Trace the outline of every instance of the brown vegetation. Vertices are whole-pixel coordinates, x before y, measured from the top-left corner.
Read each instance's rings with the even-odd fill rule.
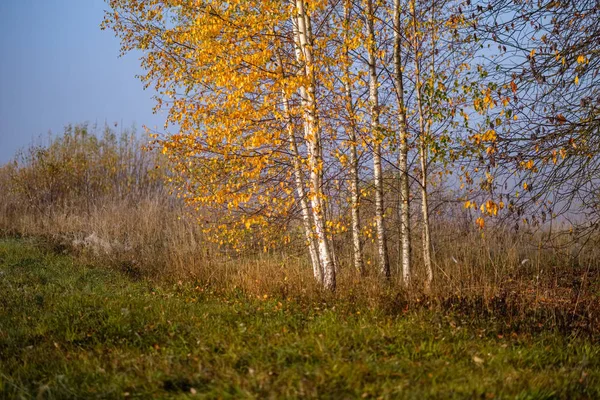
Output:
[[[32,146],[2,168],[0,175],[1,194],[0,229],[3,235],[40,237],[55,250],[73,252],[90,264],[111,266],[137,278],[192,280],[222,288],[236,288],[250,295],[319,300],[330,298],[314,280],[299,228],[292,243],[270,251],[235,252],[208,241],[203,232],[202,218],[169,193],[166,173],[160,166],[160,156],[142,149],[142,143],[133,132],[126,132],[119,139],[108,127],[99,135],[84,124],[66,128],[64,135],[54,138],[45,146]],[[489,312],[545,316],[551,315],[549,324],[570,321],[595,329],[598,325],[594,310],[598,306],[596,253],[588,240],[585,252],[564,235],[563,244],[545,239],[543,232],[517,231],[500,224],[478,231],[469,220],[466,212],[446,204],[443,213],[434,218],[435,276],[431,293],[425,297],[419,288],[403,289],[401,274],[394,270],[390,283],[383,283],[376,272],[377,256],[375,243],[367,241],[365,246],[366,276],[361,276],[351,263],[352,241],[350,232],[336,241],[339,283],[337,296],[345,303],[385,308],[395,313],[417,306],[459,308],[470,314]],[[419,251],[414,251],[416,275],[425,275]],[[391,249],[392,266],[397,266],[398,249]],[[365,209],[364,215],[372,214],[372,210]]]

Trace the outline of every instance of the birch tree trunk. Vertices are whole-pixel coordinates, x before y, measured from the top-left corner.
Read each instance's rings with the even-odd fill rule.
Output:
[[[308,87],[300,89],[304,112],[305,130],[305,139],[308,151],[308,162],[310,170],[310,199],[318,251],[323,271],[323,285],[330,290],[335,290],[336,284],[336,273],[329,242],[326,231],[324,196],[322,189],[323,162],[319,127],[317,118],[316,87],[311,35],[309,28],[308,16],[305,9],[304,0],[295,0],[296,40],[299,50],[300,60],[304,65],[304,73],[308,78]]]
[[[426,273],[425,290],[428,291],[430,290],[433,274],[431,258],[431,247],[430,230],[427,181],[428,169],[427,130],[425,126],[422,101],[421,87],[422,85],[420,75],[419,68],[417,65],[416,70],[417,101],[419,112],[419,126],[420,132],[419,153],[421,172],[421,179],[420,183],[421,189],[422,227],[422,245],[424,265]]]
[[[417,33],[418,29],[417,25],[416,8],[416,0],[413,0],[411,5],[414,31],[413,34],[413,49],[415,57],[415,72],[416,88],[417,104],[419,116],[419,128],[420,132],[419,149],[419,153],[421,172],[420,186],[421,186],[422,229],[422,246],[424,265],[426,273],[425,290],[429,292],[433,275],[431,257],[431,249],[430,230],[428,206],[427,178],[428,174],[428,153],[427,146],[428,130],[425,125],[425,117],[423,104],[421,68],[421,62],[422,58]]]
[[[287,121],[287,129],[290,142],[290,148],[292,152],[294,174],[297,193],[300,205],[305,235],[309,248],[314,278],[321,284],[323,284],[323,271],[319,257],[311,220],[310,210],[308,205],[301,165],[300,156],[294,133],[294,127],[290,112],[289,101],[285,94],[286,93],[282,93],[282,98],[284,110],[284,117]]]
[[[282,89],[282,93],[283,117],[287,124],[287,131],[293,159],[293,166],[297,195],[298,195],[305,235],[309,249],[314,278],[321,284],[323,284],[323,271],[319,257],[313,229],[313,225],[311,221],[311,212],[307,201],[307,197],[302,169],[301,158],[294,131],[294,124],[291,113],[289,100],[284,89]],[[279,65],[282,77],[285,78],[286,74],[284,68],[283,60],[279,52],[277,52],[277,61]]]
[[[383,184],[382,177],[381,152],[381,135],[379,119],[378,79],[376,65],[376,45],[374,27],[374,9],[372,0],[367,0],[368,55],[369,59],[369,97],[371,120],[371,126],[373,141],[373,161],[375,193],[375,211],[380,273],[389,279],[390,275],[390,269],[386,238],[386,233],[384,225]]]
[[[354,267],[363,277],[365,274],[362,246],[360,235],[360,214],[359,209],[360,205],[357,142],[357,129],[356,118],[353,101],[352,90],[350,79],[350,63],[348,46],[351,4],[350,0],[345,0],[344,16],[346,25],[344,28],[344,85],[346,109],[349,119],[349,126],[348,135],[350,143],[350,177],[351,213],[351,221],[353,248],[353,255]]]
[[[411,238],[410,215],[409,183],[408,164],[408,134],[404,96],[403,76],[401,47],[400,4],[400,0],[394,0],[394,59],[395,85],[397,94],[399,133],[399,153],[398,158],[399,176],[400,196],[399,213],[401,240],[401,248],[400,261],[403,281],[406,286],[410,285],[411,277]]]

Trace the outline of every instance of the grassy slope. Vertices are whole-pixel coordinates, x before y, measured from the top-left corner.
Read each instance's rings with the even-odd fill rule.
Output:
[[[587,339],[566,338],[556,333],[503,335],[448,316],[412,312],[400,317],[390,317],[374,310],[346,311],[329,306],[270,299],[248,299],[238,292],[216,293],[190,285],[153,287],[150,282],[135,282],[118,272],[87,268],[67,256],[44,253],[31,244],[15,241],[0,241],[0,398],[94,398],[150,397],[165,398],[204,397],[213,398],[249,397],[398,398],[600,398],[600,346]]]

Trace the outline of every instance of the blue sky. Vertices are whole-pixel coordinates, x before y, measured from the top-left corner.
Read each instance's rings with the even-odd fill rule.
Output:
[[[152,91],[143,89],[143,84],[134,76],[141,72],[138,58],[134,53],[118,58],[120,43],[111,31],[101,31],[99,27],[107,4],[102,0],[0,0],[0,164],[8,161],[18,149],[24,147],[41,135],[45,136],[49,132],[61,132],[64,126],[70,123],[88,122],[101,124],[118,122],[126,127],[147,125],[152,128],[164,124],[164,115],[152,115]]]

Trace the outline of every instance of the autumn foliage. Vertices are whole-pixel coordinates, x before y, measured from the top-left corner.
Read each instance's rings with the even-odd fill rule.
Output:
[[[548,188],[560,173],[571,169],[558,160],[596,156],[586,135],[577,128],[571,117],[593,128],[595,111],[572,111],[569,119],[549,105],[540,116],[535,104],[558,85],[573,91],[586,85],[586,94],[594,95],[597,81],[587,75],[594,67],[594,41],[584,41],[585,47],[576,50],[557,31],[563,27],[581,26],[577,34],[586,39],[596,34],[589,23],[599,10],[590,2],[543,7],[527,3],[516,13],[509,2],[473,4],[469,1],[279,1],[166,1],[110,0],[102,28],[111,28],[121,40],[123,53],[141,50],[144,84],[156,91],[157,109],[167,110],[166,133],[153,132],[154,143],[168,159],[175,189],[190,207],[202,212],[205,233],[220,245],[239,252],[249,248],[270,251],[292,241],[301,230],[310,255],[315,279],[330,289],[335,289],[340,235],[352,230],[354,267],[364,276],[363,242],[371,238],[376,243],[378,272],[388,279],[391,273],[389,250],[394,225],[400,226],[398,258],[405,285],[411,285],[412,216],[419,203],[422,260],[425,268],[425,290],[431,286],[436,258],[431,229],[430,195],[445,184],[455,187],[453,198],[475,213],[474,224],[483,230],[488,219],[510,219],[518,223],[543,223],[560,217],[553,204],[570,201],[558,191],[540,193],[534,175],[545,176]],[[528,140],[519,140],[522,120],[547,125]],[[371,215],[361,216],[358,211],[364,201],[375,202]],[[581,190],[593,181],[584,177],[575,190]],[[516,34],[532,34],[531,38],[515,42]],[[548,149],[568,135],[568,144]],[[588,97],[580,99],[584,109],[591,103]],[[513,67],[522,59],[523,73]],[[544,77],[559,68],[557,78]],[[532,216],[519,221],[527,211]]]

